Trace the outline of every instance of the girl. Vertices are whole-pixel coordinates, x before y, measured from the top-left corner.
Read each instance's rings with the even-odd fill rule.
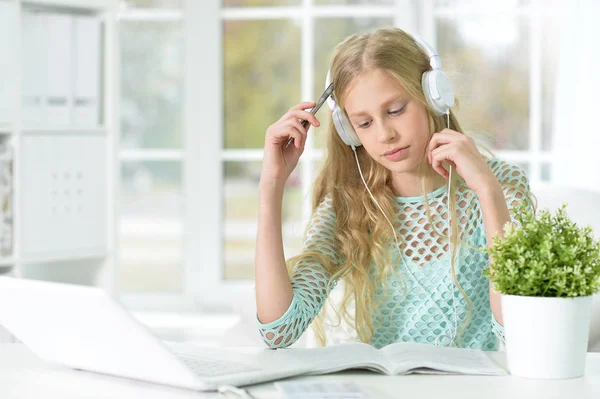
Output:
[[[316,103],[304,102],[293,107],[266,131],[263,165],[259,188],[259,219],[256,248],[256,292],[258,327],[268,347],[286,347],[295,342],[312,322],[321,346],[326,344],[321,310],[332,288],[343,281],[344,296],[336,313],[356,332],[357,339],[379,348],[400,341],[460,346],[486,350],[497,350],[496,334],[502,339],[502,316],[499,295],[480,272],[490,264],[485,250],[495,234],[502,235],[504,223],[514,220],[511,209],[520,205],[532,206],[527,178],[519,167],[481,155],[473,140],[465,135],[452,111],[443,115],[424,93],[428,89],[421,76],[432,69],[426,45],[399,29],[389,28],[349,37],[336,47],[330,71],[334,86],[333,97],[357,142],[349,147],[343,126],[329,125],[324,163],[315,183],[312,218],[308,227],[302,253],[288,261],[288,271],[283,251],[281,210],[284,185],[303,151],[307,132],[298,120],[305,120],[318,127],[320,122],[307,111]],[[289,137],[295,138],[292,146],[286,146]]]

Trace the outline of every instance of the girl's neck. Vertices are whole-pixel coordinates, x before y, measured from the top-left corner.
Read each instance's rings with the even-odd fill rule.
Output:
[[[421,182],[422,178],[416,170],[415,172],[397,173],[392,175],[392,188],[395,195],[399,197],[412,197],[422,195],[424,194],[421,189]],[[425,188],[427,194],[434,191],[447,183],[447,180],[436,172],[429,166],[426,171],[425,182]]]

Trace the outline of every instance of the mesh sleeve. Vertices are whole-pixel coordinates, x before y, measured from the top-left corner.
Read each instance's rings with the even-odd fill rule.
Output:
[[[516,210],[524,203],[527,209],[532,209],[532,204],[530,199],[527,195],[530,189],[529,181],[527,176],[523,169],[518,166],[497,159],[493,159],[488,163],[491,169],[502,186],[511,221],[515,226],[519,226],[520,222],[516,218]],[[496,320],[493,314],[491,316],[492,330],[504,346],[505,342],[504,327]]]
[[[532,208],[532,204],[530,199],[527,195],[530,190],[529,179],[521,167],[496,159],[489,161],[490,167],[503,188],[504,194],[511,220],[514,225],[519,225],[519,221],[515,218],[517,208],[524,202],[528,210]]]
[[[291,277],[291,283],[293,291],[292,301],[286,312],[278,319],[270,323],[264,324],[257,320],[259,331],[265,343],[272,348],[282,348],[291,345],[300,338],[322,308],[329,294],[328,290],[334,289],[335,281],[328,287],[330,273],[315,258],[302,258],[295,267]],[[334,235],[335,217],[330,197],[326,197],[316,210],[311,220],[303,246],[303,251],[317,252],[326,257],[334,264],[339,262],[337,254]]]

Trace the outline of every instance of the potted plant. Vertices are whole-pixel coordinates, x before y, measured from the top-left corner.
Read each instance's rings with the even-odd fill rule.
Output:
[[[490,267],[482,272],[493,283],[494,289],[500,292],[504,327],[507,364],[511,375],[533,378],[557,379],[581,377],[584,373],[591,311],[592,295],[600,290],[600,244],[596,241],[591,226],[579,227],[567,216],[564,203],[553,216],[548,210],[541,211],[538,216],[523,206],[516,211],[520,227],[508,222],[504,227],[504,237],[495,236],[492,245],[487,251],[490,256]]]

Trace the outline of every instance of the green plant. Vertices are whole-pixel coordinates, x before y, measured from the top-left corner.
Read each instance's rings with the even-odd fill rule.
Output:
[[[483,271],[483,275],[492,281],[495,289],[504,294],[526,296],[551,297],[572,297],[592,295],[600,290],[600,244],[594,238],[591,226],[579,227],[567,216],[564,203],[553,217],[548,210],[541,211],[538,216],[524,206],[519,207],[516,212],[520,226],[507,223],[504,227],[504,238],[496,234],[491,247],[486,250],[490,257],[490,266]]]

